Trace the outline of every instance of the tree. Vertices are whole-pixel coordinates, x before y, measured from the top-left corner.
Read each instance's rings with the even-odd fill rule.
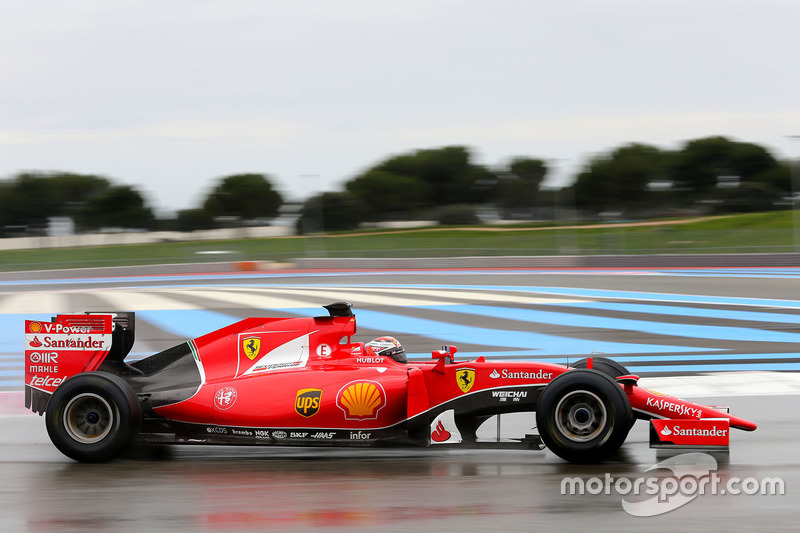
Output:
[[[197,230],[212,229],[217,227],[213,218],[205,209],[189,209],[178,211],[175,224],[177,231],[188,232]]]
[[[781,191],[788,193],[793,192],[791,162],[779,162],[775,167],[759,175],[759,182],[772,186]],[[800,192],[799,190],[794,192]]]
[[[29,172],[20,174],[0,185],[0,228],[14,226],[36,231],[44,231],[50,217],[65,216],[77,218],[81,208],[89,201],[106,191],[110,185],[109,181],[101,177],[60,172],[54,173]]]
[[[354,196],[346,192],[327,192],[315,196],[307,200],[302,207],[296,224],[296,228],[299,234],[303,234],[350,230],[357,228],[362,219],[359,208],[359,203]]]
[[[642,144],[630,144],[619,148],[610,154],[594,158],[578,176],[574,186],[575,200],[578,206],[598,209],[617,208],[622,209],[645,204],[649,193],[648,184],[656,180],[665,179],[667,166],[670,156],[656,147]]]
[[[693,193],[706,193],[717,186],[718,178],[722,176],[737,176],[741,182],[767,182],[772,178],[767,178],[780,165],[767,150],[758,145],[733,141],[725,137],[717,136],[689,141],[677,154],[672,172],[673,178],[678,186]]]
[[[100,196],[87,202],[80,212],[80,218],[88,228],[97,229],[101,228],[152,229],[154,222],[153,211],[146,205],[144,199],[140,193],[131,186],[113,186]]]
[[[399,174],[383,170],[370,170],[345,184],[346,191],[352,195],[353,199],[358,201],[358,208],[364,220],[371,220],[375,221],[400,218],[407,214],[417,212],[429,203],[429,185],[420,178],[415,176]]]
[[[540,159],[536,159],[521,157],[517,157],[512,160],[509,166],[509,172],[514,176],[523,181],[534,183],[540,185],[546,176],[548,169],[545,161]]]
[[[416,207],[428,208],[450,204],[467,203],[483,203],[491,200],[490,190],[496,181],[496,176],[486,168],[472,163],[470,151],[464,146],[451,146],[442,148],[423,150],[392,157],[369,169],[346,184],[346,189],[358,197],[361,202],[375,202],[374,191],[387,184],[387,177],[397,180],[406,179],[404,183],[412,188],[413,200],[404,205],[415,205],[406,209],[405,213],[413,212]],[[369,196],[364,193],[370,191]]]
[[[283,203],[283,198],[272,186],[267,176],[260,174],[239,174],[225,177],[212,191],[207,197],[204,203],[204,209],[213,217],[229,216],[247,220],[259,218],[274,218]]]
[[[495,194],[496,202],[499,207],[508,209],[535,208],[539,203],[539,194],[541,185],[548,171],[545,160],[519,157],[513,159],[506,170],[499,173],[500,177],[497,182]]]
[[[735,188],[727,190],[722,194],[722,203],[718,206],[718,211],[723,212],[732,212],[737,213],[767,211],[771,210],[775,208],[775,203],[779,200],[781,195],[779,189],[767,184],[758,182],[744,182]]]

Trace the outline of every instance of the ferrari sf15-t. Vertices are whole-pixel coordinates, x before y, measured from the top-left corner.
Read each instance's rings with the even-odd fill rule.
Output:
[[[328,315],[310,318],[248,318],[137,361],[125,362],[134,342],[135,322],[133,312],[59,314],[50,321],[25,321],[25,404],[32,411],[44,415],[47,431],[56,448],[77,462],[111,461],[133,443],[308,446],[514,446],[536,449],[546,448],[569,462],[596,462],[607,458],[623,444],[636,418],[650,421],[651,446],[727,450],[730,428],[754,431],[756,424],[729,414],[725,408],[700,405],[640,388],[638,378],[610,358],[590,357],[569,366],[538,362],[477,359],[457,362],[453,345],[432,352],[432,361],[399,362],[366,350],[363,342],[353,342],[357,322],[349,304],[341,302],[325,306]],[[516,439],[478,438],[478,428],[497,414],[535,411],[536,432],[521,434]]]

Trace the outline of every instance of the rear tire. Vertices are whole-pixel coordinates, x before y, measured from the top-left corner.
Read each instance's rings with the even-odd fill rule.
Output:
[[[620,448],[628,434],[633,421],[631,407],[623,390],[612,378],[597,370],[577,369],[559,375],[548,384],[540,397],[536,415],[538,430],[543,442],[556,455],[570,462],[583,463],[593,463],[601,461]]]
[[[48,402],[45,418],[47,430],[53,444],[66,456],[81,462],[103,462],[115,458],[135,439],[141,426],[142,416],[141,404],[131,386],[118,376],[103,372],[88,372],[71,377],[58,387]]]

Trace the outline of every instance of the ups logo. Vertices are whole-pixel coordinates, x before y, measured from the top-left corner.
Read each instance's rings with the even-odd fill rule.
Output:
[[[302,389],[297,392],[295,404],[295,411],[301,416],[308,418],[318,413],[320,406],[322,390],[316,389]]]

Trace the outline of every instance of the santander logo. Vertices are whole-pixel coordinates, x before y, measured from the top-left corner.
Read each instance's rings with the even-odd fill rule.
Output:
[[[451,438],[451,433],[446,430],[443,425],[441,419],[437,424],[436,428],[431,434],[431,439],[435,442],[444,442]]]
[[[661,435],[668,436],[672,435],[673,433],[669,428],[668,426],[664,426],[664,428],[660,431]]]
[[[490,373],[489,377],[495,379],[500,377],[500,375],[497,371],[496,369],[493,369],[492,373]]]

